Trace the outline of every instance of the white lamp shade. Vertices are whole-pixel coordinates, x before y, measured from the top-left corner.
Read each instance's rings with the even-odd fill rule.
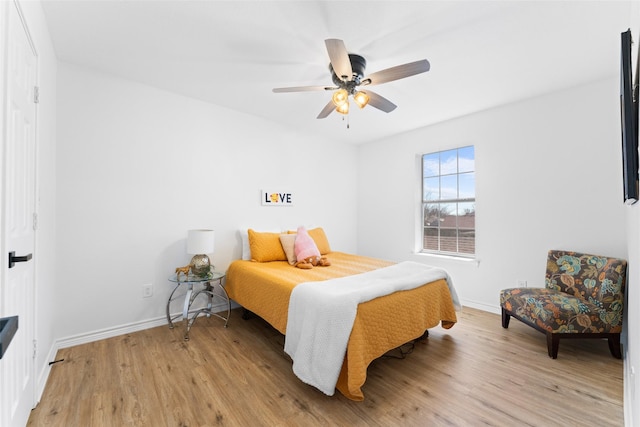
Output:
[[[187,253],[192,255],[201,254],[210,254],[214,252],[214,230],[199,229],[197,230],[188,230],[187,249]]]

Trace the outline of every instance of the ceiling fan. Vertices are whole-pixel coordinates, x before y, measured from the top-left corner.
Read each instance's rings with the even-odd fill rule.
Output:
[[[430,65],[426,59],[389,68],[364,76],[366,61],[362,56],[348,53],[343,41],[339,39],[326,39],[325,43],[329,56],[330,61],[329,68],[334,86],[308,86],[277,88],[272,89],[274,93],[317,91],[323,90],[334,91],[332,99],[322,110],[316,118],[321,119],[326,117],[335,110],[342,114],[348,114],[349,108],[349,95],[354,101],[360,108],[370,105],[387,113],[393,111],[397,106],[387,99],[369,90],[359,90],[360,86],[367,86],[376,85],[404,78],[429,71]]]

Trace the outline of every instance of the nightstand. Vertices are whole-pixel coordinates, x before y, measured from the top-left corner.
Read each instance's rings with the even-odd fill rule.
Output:
[[[186,277],[183,273],[178,276],[174,275],[169,278],[169,281],[176,284],[168,299],[166,309],[167,320],[170,328],[174,328],[173,320],[180,318],[185,321],[185,331],[184,340],[189,341],[189,331],[199,315],[215,316],[225,321],[224,327],[227,327],[230,314],[230,300],[222,283],[225,273],[213,272],[206,277],[195,276],[190,274]],[[172,317],[170,311],[170,306],[171,302],[180,297],[173,298],[179,287],[188,287],[184,296],[183,310],[181,314]],[[223,302],[227,312],[226,317],[216,312],[212,312],[214,299]],[[192,306],[198,298],[205,298],[206,306],[198,308],[192,309]]]

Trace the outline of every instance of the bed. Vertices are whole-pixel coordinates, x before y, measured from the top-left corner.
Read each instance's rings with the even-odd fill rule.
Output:
[[[440,279],[419,286],[413,289],[400,291],[360,303],[357,307],[357,313],[348,339],[346,351],[335,387],[338,391],[351,400],[360,401],[365,398],[361,389],[365,382],[368,364],[388,351],[422,336],[427,330],[440,324],[445,330],[450,328],[457,322],[456,311],[459,305],[450,281]],[[292,266],[285,255],[262,257],[255,254],[257,246],[252,246],[252,260],[237,260],[232,262],[227,271],[225,287],[230,298],[247,310],[261,317],[282,334],[286,336],[290,299],[294,288],[301,283],[328,281],[338,278],[369,272],[394,265],[390,262],[378,259],[339,252],[331,251],[322,230],[321,237],[315,237],[324,256],[331,261],[331,266],[303,270]]]

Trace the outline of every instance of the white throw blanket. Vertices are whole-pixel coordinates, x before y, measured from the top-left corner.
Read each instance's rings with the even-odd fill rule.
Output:
[[[293,290],[290,299],[284,351],[293,359],[293,371],[303,382],[312,385],[328,395],[333,395],[345,355],[348,341],[356,315],[358,304],[401,290],[409,290],[439,279],[446,278],[456,310],[462,309],[458,297],[450,278],[445,270],[414,262],[407,261],[383,268],[355,275],[318,282],[308,282],[297,285]]]

